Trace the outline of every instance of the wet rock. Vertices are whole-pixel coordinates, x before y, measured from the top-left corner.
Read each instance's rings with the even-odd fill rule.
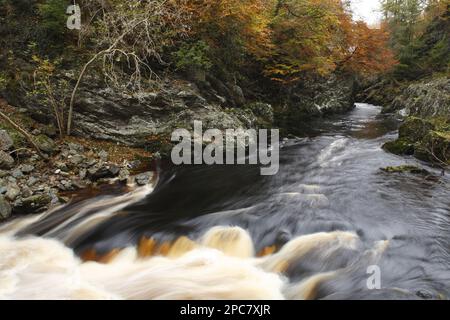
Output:
[[[110,165],[112,166],[106,166],[96,167],[90,168],[87,172],[87,177],[93,181],[97,181],[101,179],[113,178],[117,176],[119,174],[120,168],[114,165]]]
[[[142,173],[136,176],[135,179],[136,183],[140,186],[148,185],[153,177],[153,172],[145,172],[147,173]]]
[[[386,151],[397,155],[413,155],[415,151],[415,147],[414,144],[407,140],[403,139],[399,139],[397,140],[388,142],[384,144],[382,148]]]
[[[14,165],[14,159],[7,153],[1,150],[0,151],[0,169],[11,169]]]
[[[12,209],[9,203],[5,198],[4,196],[0,195],[0,221],[4,219],[6,219],[10,217],[12,210]]]
[[[46,210],[48,205],[52,202],[52,197],[48,194],[41,194],[37,195],[33,195],[33,196],[21,199],[15,202],[14,205],[13,211],[17,213],[39,213]]]
[[[12,148],[14,143],[11,137],[6,130],[0,130],[0,150],[2,151],[6,151]]]
[[[35,136],[35,141],[38,147],[44,152],[48,154],[52,154],[55,152],[56,148],[57,147],[55,142],[50,138],[45,135],[42,135],[42,134],[36,137]]]
[[[130,178],[130,171],[124,168],[120,170],[119,175],[118,177],[120,181],[124,181],[128,180],[129,176]]]

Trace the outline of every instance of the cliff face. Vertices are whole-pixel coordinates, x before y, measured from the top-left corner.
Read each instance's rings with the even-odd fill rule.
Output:
[[[323,116],[323,115],[348,111],[354,107],[353,88],[353,80],[334,77],[314,82],[306,82],[292,90],[290,94],[279,98],[267,97],[267,100],[275,101],[274,106],[265,102],[264,97],[258,101],[246,99],[245,94],[237,85],[233,86],[223,84],[220,80],[197,82],[172,78],[167,78],[159,89],[150,89],[138,95],[126,94],[107,87],[98,77],[90,76],[85,79],[77,94],[74,110],[74,118],[73,133],[78,136],[111,141],[129,146],[150,148],[154,152],[158,151],[159,145],[154,145],[154,138],[167,140],[173,130],[181,128],[192,129],[194,120],[202,121],[204,129],[270,128],[274,126],[284,125],[283,120],[275,124],[274,113],[275,108],[277,119],[289,119],[297,124],[299,120]],[[41,103],[38,97],[28,92],[4,92],[6,99],[13,105],[25,109],[32,118],[43,123],[50,123],[54,121],[49,106]],[[65,79],[66,82],[74,79]]]

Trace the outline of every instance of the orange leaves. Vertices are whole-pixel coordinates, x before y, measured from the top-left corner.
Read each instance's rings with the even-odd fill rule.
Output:
[[[369,28],[364,22],[358,22],[353,25],[350,45],[353,50],[347,53],[342,63],[344,68],[349,71],[364,75],[385,72],[392,68],[397,62],[392,51],[388,46],[389,34],[383,27],[376,29]]]

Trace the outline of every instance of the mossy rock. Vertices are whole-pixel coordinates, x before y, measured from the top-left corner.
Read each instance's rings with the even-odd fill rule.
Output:
[[[49,194],[42,194],[38,195],[34,195],[30,197],[21,200],[19,204],[14,208],[14,211],[18,213],[39,213],[46,210],[48,205],[51,203],[52,199]]]
[[[383,168],[381,170],[388,173],[406,173],[422,175],[428,175],[431,173],[430,172],[422,168],[416,166],[408,165],[403,165],[401,166],[394,166]]]
[[[420,143],[416,146],[414,154],[415,157],[421,160],[433,162],[441,164],[446,163],[450,165],[450,131],[439,132],[441,131],[431,131],[424,137]]]
[[[404,139],[399,139],[397,140],[388,142],[383,145],[384,150],[397,155],[413,155],[415,151],[415,145],[408,140]]]
[[[56,148],[57,147],[55,142],[50,138],[45,135],[40,135],[36,137],[35,136],[34,140],[38,147],[44,152],[49,154],[53,154],[55,152]]]
[[[435,127],[433,123],[427,120],[415,117],[410,117],[403,123],[399,129],[399,138],[404,140],[408,140],[411,142],[417,142],[423,139],[431,130],[435,130]]]

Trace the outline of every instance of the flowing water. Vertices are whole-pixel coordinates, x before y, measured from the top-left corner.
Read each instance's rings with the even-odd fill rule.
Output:
[[[256,166],[196,166],[161,169],[154,187],[135,188],[130,192],[117,191],[76,202],[36,217],[16,220],[0,228],[0,298],[33,298],[192,299],[392,299],[447,298],[450,293],[450,178],[429,167],[430,175],[395,174],[382,172],[380,168],[405,164],[425,165],[384,152],[381,147],[384,142],[395,138],[398,122],[390,117],[380,115],[380,108],[359,103],[355,110],[349,114],[300,127],[305,138],[288,141],[281,150],[280,172],[272,177],[262,177]],[[369,266],[378,266],[381,278],[381,290],[370,290],[367,283],[372,274],[367,273]]]

